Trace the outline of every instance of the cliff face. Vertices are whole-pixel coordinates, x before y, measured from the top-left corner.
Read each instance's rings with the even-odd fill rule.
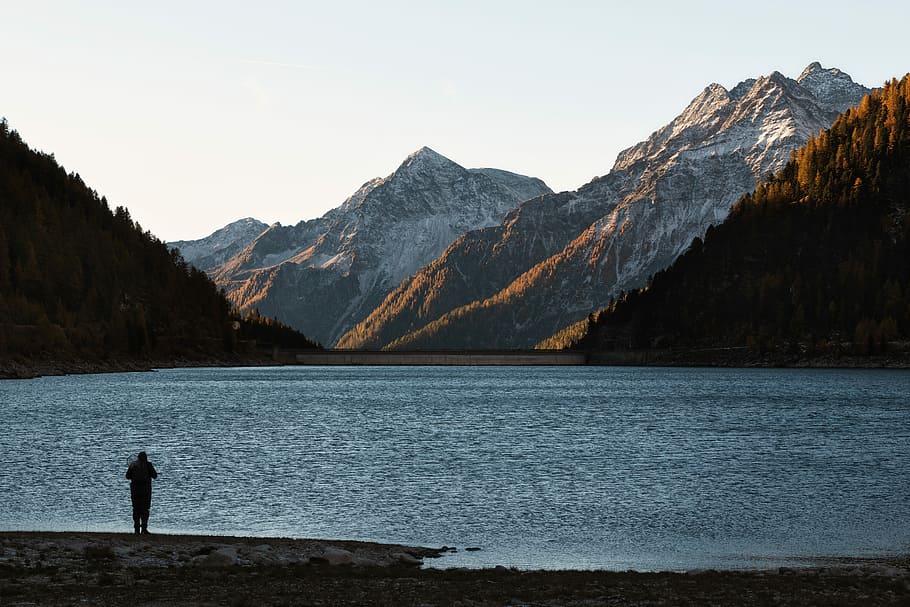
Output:
[[[463,235],[441,257],[396,288],[376,310],[338,342],[349,347],[434,348],[526,348],[605,305],[622,291],[643,286],[651,274],[668,266],[698,236],[725,218],[737,198],[753,189],[761,176],[780,169],[794,151],[870,91],[836,69],[826,70],[814,62],[795,81],[778,73],[743,81],[730,91],[715,83],[704,89],[675,120],[619,155],[611,172],[574,192],[549,195],[526,203],[508,215],[499,226]]]
[[[211,272],[230,300],[242,310],[258,308],[263,315],[276,317],[329,346],[377,306],[396,285],[441,254],[450,243],[465,232],[500,223],[503,215],[527,198],[551,192],[542,181],[495,169],[466,169],[430,149],[424,147],[407,158],[391,176],[367,182],[345,202],[322,217],[292,226],[273,225],[259,235],[250,245]]]

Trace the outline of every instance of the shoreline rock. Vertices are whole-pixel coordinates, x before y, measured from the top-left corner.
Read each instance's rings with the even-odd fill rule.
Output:
[[[178,567],[195,566],[209,568],[298,565],[302,564],[383,568],[400,565],[421,566],[424,558],[437,558],[445,552],[441,549],[341,540],[332,540],[155,534],[138,536],[127,533],[65,532],[0,532],[0,564],[13,568],[54,567],[79,567],[92,562],[103,562],[121,567]]]
[[[864,605],[869,607],[910,605],[910,556],[875,559],[829,559],[820,567],[788,567],[775,570],[663,572],[518,570],[501,566],[487,569],[442,569],[421,567],[423,559],[437,557],[450,550],[337,540],[169,535],[138,536],[131,534],[72,532],[0,532],[0,604],[59,605],[89,604],[102,607],[120,605],[365,605],[455,605],[494,606],[526,604],[573,607],[596,605],[632,606],[688,604],[758,606]]]

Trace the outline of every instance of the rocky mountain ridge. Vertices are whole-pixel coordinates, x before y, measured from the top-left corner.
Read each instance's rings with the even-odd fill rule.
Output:
[[[168,246],[173,249],[178,249],[185,261],[202,270],[209,271],[223,264],[246,247],[269,226],[256,219],[249,217],[231,223],[217,230],[208,236],[201,239],[168,242]]]
[[[796,149],[870,91],[842,72],[813,63],[795,81],[777,72],[742,82],[729,90],[716,83],[705,88],[678,117],[644,141],[620,153],[612,171],[575,191],[549,195],[525,203],[507,215],[500,225],[463,235],[438,259],[396,288],[376,310],[339,340],[339,346],[367,348],[526,348],[603,306],[622,291],[644,285],[651,274],[668,266],[695,238],[725,218],[736,199],[753,189],[761,176],[780,169]]]
[[[496,169],[466,169],[425,146],[408,157],[392,175],[368,181],[341,205],[317,219],[290,226],[270,225],[240,252],[209,272],[241,311],[258,308],[263,315],[274,316],[326,344],[332,344],[352,326],[364,318],[403,279],[438,257],[452,241],[465,232],[500,223],[503,215],[528,198],[552,192],[541,180]]]

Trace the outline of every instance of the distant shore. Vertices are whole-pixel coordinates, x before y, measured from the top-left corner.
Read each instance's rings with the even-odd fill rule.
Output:
[[[775,352],[759,353],[746,348],[732,347],[671,350],[667,349],[599,351],[545,350],[488,350],[382,351],[332,350],[314,351],[286,351],[275,353],[274,360],[285,365],[384,366],[644,366],[774,368],[781,367],[804,368],[910,368],[910,357],[905,353],[890,355],[861,356],[845,354],[841,356],[825,355],[811,356]]]
[[[25,379],[45,376],[148,371],[161,368],[233,367],[254,366],[639,366],[672,367],[884,369],[910,369],[910,354],[903,352],[870,356],[848,354],[807,356],[803,354],[760,353],[744,348],[704,348],[684,350],[628,350],[588,352],[580,351],[510,350],[489,351],[479,350],[419,351],[291,350],[262,351],[243,355],[201,355],[194,357],[150,358],[118,358],[91,360],[48,357],[34,359],[0,359],[0,379]]]
[[[410,351],[387,351],[325,350],[321,351],[291,351],[276,353],[275,360],[288,365],[421,366],[579,366],[588,364],[588,356],[585,352],[567,351],[520,350],[506,351],[468,350]]]
[[[549,605],[553,606],[695,604],[730,605],[906,605],[910,600],[910,557],[829,560],[816,567],[744,571],[704,571],[648,573],[599,571],[522,571],[501,567],[490,569],[426,569],[420,565],[450,550],[344,541],[232,537],[63,532],[0,532],[0,604],[91,605],[458,605]]]
[[[0,379],[31,379],[36,377],[109,373],[146,372],[156,369],[174,368],[269,366],[280,364],[270,356],[263,354],[240,356],[202,356],[191,358],[184,357],[162,358],[122,358],[91,360],[52,358],[12,360],[0,360]]]

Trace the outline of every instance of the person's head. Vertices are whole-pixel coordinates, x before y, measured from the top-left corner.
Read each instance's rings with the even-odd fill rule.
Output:
[[[138,459],[141,461],[145,461],[147,460],[147,456],[146,452],[143,451],[138,453]]]

